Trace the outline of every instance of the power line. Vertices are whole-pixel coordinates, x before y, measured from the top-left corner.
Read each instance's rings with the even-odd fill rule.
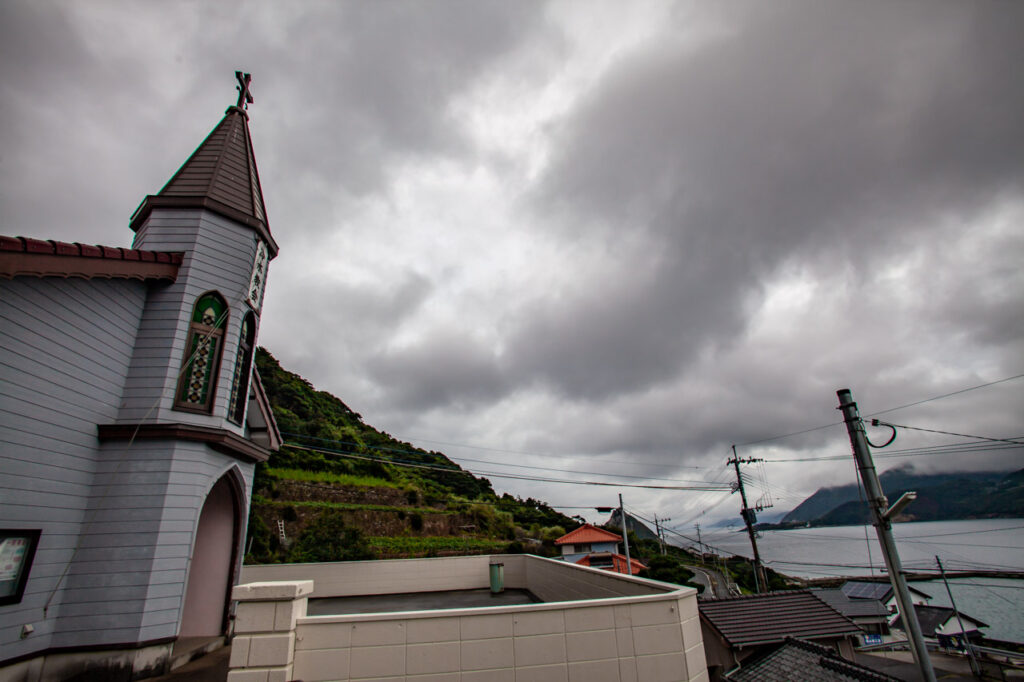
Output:
[[[600,456],[581,453],[573,454],[536,452],[506,449],[436,440],[427,439],[418,437],[410,437],[410,440],[415,441],[493,452],[504,454],[514,454],[539,457],[556,457],[571,458]],[[609,463],[676,469],[683,468],[699,470],[705,469],[708,467],[657,464],[633,461],[609,460],[602,460]]]
[[[975,535],[976,534],[1024,529],[1024,525],[1020,526],[1015,526],[1004,528],[991,529],[971,531],[964,531],[945,533],[926,535],[914,536],[914,539],[919,538],[926,538],[943,537],[967,534]]]
[[[835,422],[798,431],[770,437],[744,443],[736,445],[738,447],[744,447],[772,441],[813,432],[836,426],[843,426],[845,422]]]
[[[988,452],[1024,447],[1024,443],[992,446],[986,445],[968,444],[958,447],[954,444],[902,451],[896,451],[885,453],[872,453],[876,459],[897,459],[913,457],[949,455],[983,451]],[[766,459],[766,463],[779,463],[825,461],[838,461],[848,459],[850,454],[796,458],[786,458]]]
[[[629,483],[558,479],[545,477],[533,477],[523,475],[483,471],[475,472],[464,469],[454,469],[447,467],[391,460],[324,448],[311,447],[287,441],[285,445],[298,449],[347,458],[371,461],[405,467],[442,471],[450,473],[461,473],[465,475],[484,477],[503,478],[541,482],[580,485],[594,485],[599,486],[673,490],[693,490],[708,491],[717,489],[707,486],[666,486]],[[720,491],[726,492],[727,488]]]
[[[1016,445],[1024,445],[1024,442],[1012,439],[994,438],[989,437],[964,434],[940,430],[896,424],[890,424],[876,420],[872,420],[872,425],[884,425],[892,427],[898,427],[904,429],[920,431],[973,439],[993,442],[1008,443]]]
[[[452,460],[474,462],[506,467],[533,469],[563,473],[604,476],[653,481],[663,481],[685,483],[692,483],[700,485],[709,485],[708,482],[683,479],[672,479],[612,473],[562,469],[529,465],[510,464],[499,462],[451,456],[443,453],[431,453],[415,450],[371,445],[348,441],[343,441],[288,432],[282,432],[282,434],[338,445],[405,454],[421,455],[425,456],[440,455]],[[399,460],[381,460],[390,462]]]
[[[925,399],[865,415],[865,417],[871,417],[938,400],[1002,383],[1022,378],[1024,374],[1020,374],[982,384],[962,389],[941,395]]]
[[[872,417],[942,399],[968,392],[1018,379],[1024,378],[1024,373],[969,387],[948,393],[920,400],[910,403],[863,415],[865,417]],[[737,447],[744,447],[763,443],[822,430],[830,427],[843,425],[845,422],[835,422],[788,433],[737,444]]]
[[[445,455],[450,459],[458,461],[474,462],[507,467],[522,468],[566,473],[607,476],[633,479],[667,481],[685,483],[707,484],[707,482],[682,479],[675,479],[657,478],[646,476],[640,476],[612,473],[585,471],[559,469],[555,468],[526,465],[509,464],[485,460],[481,460]]]

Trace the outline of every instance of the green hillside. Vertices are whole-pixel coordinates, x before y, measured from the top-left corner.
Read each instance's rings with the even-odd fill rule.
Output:
[[[257,467],[245,561],[253,563],[411,557],[515,551],[554,552],[550,541],[580,524],[539,501],[496,495],[488,479],[473,476],[439,452],[422,450],[364,423],[361,416],[332,394],[316,390],[310,382],[282,368],[270,353],[259,347],[256,357],[258,371],[287,446]]]
[[[259,347],[256,354],[257,367],[286,445],[256,468],[245,559],[246,563],[308,562],[521,552],[552,556],[558,553],[552,541],[580,525],[580,520],[563,515],[540,500],[496,495],[488,479],[471,475],[440,452],[423,450],[372,427],[341,400],[282,367],[270,353]],[[631,554],[649,566],[641,575],[664,581],[689,584],[693,574],[686,566],[705,565],[702,557],[677,547],[662,548],[643,524],[630,517]],[[747,591],[753,590],[753,575],[749,560],[732,556],[721,566]],[[773,590],[791,586],[791,582],[771,572]],[[618,533],[617,516],[607,527]]]

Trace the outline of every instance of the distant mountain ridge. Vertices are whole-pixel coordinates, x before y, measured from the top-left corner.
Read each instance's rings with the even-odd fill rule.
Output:
[[[1014,472],[960,472],[937,474],[917,474],[907,466],[883,472],[879,478],[886,495],[893,501],[909,489],[917,492],[918,497],[897,520],[902,521],[924,521],[978,518],[1024,517],[1024,469]],[[815,526],[860,524],[869,521],[869,514],[857,484],[821,488],[784,516],[778,524],[763,524],[762,527],[788,527],[807,524]]]

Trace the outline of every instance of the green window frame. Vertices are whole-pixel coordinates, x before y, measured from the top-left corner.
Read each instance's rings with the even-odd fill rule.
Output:
[[[229,309],[225,300],[219,293],[211,291],[200,296],[194,306],[176,394],[175,409],[210,414],[212,410],[223,346],[224,331],[227,325]]]
[[[240,426],[243,422],[248,401],[248,394],[251,377],[253,353],[255,342],[256,316],[250,311],[243,317],[233,375],[231,395],[228,411],[228,419]]]

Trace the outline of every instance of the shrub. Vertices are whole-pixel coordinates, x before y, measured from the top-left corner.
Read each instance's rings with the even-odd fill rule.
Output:
[[[316,520],[307,527],[293,547],[289,557],[291,562],[313,562],[344,561],[373,559],[374,555],[364,539],[360,530],[346,526],[341,513],[337,510],[327,509],[318,516]]]
[[[424,522],[422,514],[418,512],[413,512],[410,516],[410,526],[414,531],[418,531],[422,530]]]

